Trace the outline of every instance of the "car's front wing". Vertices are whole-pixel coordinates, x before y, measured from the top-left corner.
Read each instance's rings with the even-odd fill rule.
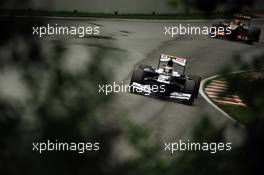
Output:
[[[181,93],[183,92],[177,92],[163,93],[154,91],[154,89],[152,89],[150,85],[145,85],[133,82],[130,86],[131,91],[132,93],[136,93],[147,96],[156,96],[166,98],[178,100],[183,101],[190,101],[191,99],[191,94]]]

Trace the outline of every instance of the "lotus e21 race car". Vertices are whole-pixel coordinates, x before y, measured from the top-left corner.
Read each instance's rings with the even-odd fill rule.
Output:
[[[234,18],[229,22],[223,22],[215,23],[212,25],[213,29],[215,28],[217,30],[212,30],[210,33],[210,36],[213,37],[220,37],[225,38],[229,40],[236,41],[243,41],[249,44],[253,44],[255,42],[259,42],[260,38],[261,30],[261,28],[257,27],[252,27],[251,24],[251,17],[242,15],[234,15]],[[219,28],[222,28],[222,30],[219,30]]]
[[[152,68],[152,66],[148,65],[141,65],[136,69],[134,71],[130,83],[130,92],[144,95],[148,95],[170,99],[183,102],[192,105],[194,101],[194,99],[198,97],[201,78],[200,76],[185,75],[185,68],[187,61],[187,59],[179,57],[161,54],[159,61],[158,68],[156,69]],[[179,73],[180,70],[183,73]]]

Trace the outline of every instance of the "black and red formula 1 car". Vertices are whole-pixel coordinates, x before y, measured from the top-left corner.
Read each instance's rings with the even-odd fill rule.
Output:
[[[209,36],[218,38],[219,37],[225,38],[229,40],[236,41],[243,41],[249,44],[253,44],[255,42],[259,42],[260,38],[261,30],[261,28],[257,27],[252,27],[251,24],[251,17],[242,15],[234,15],[234,17],[231,21],[227,22],[223,22],[215,23],[212,25],[212,29]]]

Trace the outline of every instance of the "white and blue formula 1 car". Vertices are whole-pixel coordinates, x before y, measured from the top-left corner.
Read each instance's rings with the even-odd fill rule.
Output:
[[[185,75],[185,70],[187,59],[175,56],[166,55],[161,53],[157,69],[153,68],[149,65],[141,65],[136,69],[134,71],[130,83],[130,92],[144,95],[148,95],[166,98],[187,103],[188,104],[193,105],[194,99],[198,97],[199,90],[201,78],[200,76]]]

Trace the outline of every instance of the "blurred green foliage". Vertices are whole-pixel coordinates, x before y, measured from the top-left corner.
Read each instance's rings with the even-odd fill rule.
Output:
[[[199,10],[207,14],[209,14],[217,12],[218,10],[217,8],[221,6],[226,12],[232,12],[234,13],[239,12],[245,7],[252,7],[257,0],[213,0],[169,0],[169,4],[173,7],[177,7],[181,5],[180,4],[184,7],[185,12],[188,13],[193,10]]]
[[[98,115],[98,109],[104,108],[106,103],[110,103],[112,97],[95,93],[98,83],[106,83],[110,75],[98,65],[102,64],[105,56],[110,54],[105,47],[98,46],[92,57],[92,61],[85,67],[84,71],[74,74],[68,72],[61,66],[64,61],[63,53],[67,50],[63,43],[59,42],[54,43],[54,47],[50,50],[51,56],[44,54],[39,40],[32,38],[30,26],[41,23],[37,20],[29,20],[23,21],[15,19],[1,20],[3,26],[0,32],[1,38],[0,47],[11,52],[10,58],[0,58],[0,71],[4,72],[6,70],[12,68],[18,71],[30,93],[30,98],[23,103],[3,98],[0,99],[0,174],[10,175],[25,174],[31,175],[40,174],[99,174],[158,175],[162,174],[171,175],[186,175],[199,174],[203,175],[220,174],[244,175],[262,173],[262,164],[264,128],[263,109],[263,81],[256,81],[250,84],[238,79],[230,80],[234,87],[247,97],[247,102],[255,112],[252,116],[252,121],[245,127],[245,142],[229,152],[221,152],[214,154],[207,152],[184,152],[176,158],[171,155],[164,155],[163,148],[149,140],[149,131],[125,122],[123,127],[108,122],[109,110],[104,110]],[[101,142],[101,151],[84,154],[79,154],[75,152],[50,152],[42,154],[32,151],[32,142],[46,141],[48,139],[69,142]],[[226,141],[224,135],[226,129],[225,126],[216,127],[206,118],[194,129],[193,141],[219,142]],[[122,127],[128,128],[125,134],[136,151],[138,156],[129,160],[117,163],[111,154],[116,140],[123,132]],[[263,56],[254,59],[253,64],[249,65],[239,62],[244,67],[249,67],[259,71],[263,66]],[[23,46],[25,53],[20,52],[19,46]]]
[[[63,55],[66,50],[63,43],[59,42],[53,43],[53,47],[49,47],[49,51],[52,56],[43,53],[43,47],[37,39],[31,36],[24,29],[31,31],[30,26],[41,24],[35,20],[25,20],[23,26],[23,22],[16,19],[4,19],[6,37],[1,41],[1,47],[11,46],[7,48],[11,55],[9,59],[1,59],[1,71],[4,72],[10,69],[16,70],[20,74],[24,84],[30,93],[29,98],[21,102],[4,98],[0,99],[0,129],[1,137],[0,146],[1,150],[0,157],[0,166],[1,174],[21,174],[21,172],[27,174],[83,174],[85,171],[93,174],[117,174],[122,169],[117,169],[111,170],[109,163],[112,148],[113,140],[119,135],[120,131],[116,125],[109,126],[108,119],[107,110],[100,113],[99,117],[97,113],[112,97],[108,96],[97,94],[98,84],[105,84],[110,77],[109,70],[107,74],[101,65],[106,55],[110,55],[106,47],[97,47],[91,60],[83,70],[76,73],[72,73],[66,70],[62,65],[66,61]],[[32,151],[32,142],[46,142],[46,140],[64,142],[100,142],[101,151],[82,154],[75,152],[52,152],[40,154],[37,152]],[[19,53],[19,47],[23,46],[23,53]]]

